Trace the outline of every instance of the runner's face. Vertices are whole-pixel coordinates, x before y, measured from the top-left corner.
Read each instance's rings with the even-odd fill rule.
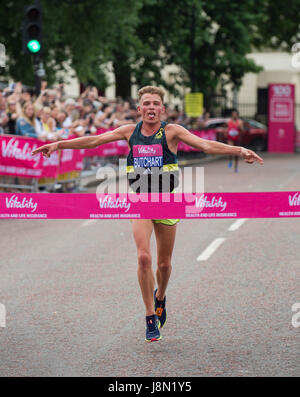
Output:
[[[161,121],[160,120],[161,116],[165,111],[162,101],[159,95],[155,94],[144,94],[141,99],[140,101],[140,105],[138,106],[138,110],[142,117],[142,120],[150,124],[154,124]]]

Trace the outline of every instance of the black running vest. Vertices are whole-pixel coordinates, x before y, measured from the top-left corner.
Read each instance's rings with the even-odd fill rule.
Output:
[[[178,185],[179,181],[178,162],[176,154],[170,151],[167,144],[165,133],[166,122],[162,122],[161,126],[157,132],[150,136],[145,136],[141,133],[142,121],[136,125],[134,132],[129,139],[130,151],[127,160],[127,173],[129,184],[132,190],[137,193],[143,193],[172,192]]]

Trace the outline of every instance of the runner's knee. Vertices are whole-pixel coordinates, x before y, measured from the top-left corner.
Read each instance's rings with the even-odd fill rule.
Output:
[[[151,254],[147,251],[140,251],[138,254],[138,264],[139,268],[143,270],[147,270],[147,269],[151,268],[152,264],[152,259]]]
[[[166,259],[164,260],[160,260],[157,265],[159,270],[162,271],[167,271],[171,269],[171,261],[170,259]]]

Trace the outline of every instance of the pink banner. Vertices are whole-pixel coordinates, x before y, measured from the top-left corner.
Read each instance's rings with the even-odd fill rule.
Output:
[[[85,152],[84,157],[88,157],[95,156],[101,157],[122,156],[127,156],[129,152],[128,144],[124,141],[115,141],[117,142],[113,142],[102,145],[92,149],[85,149]]]
[[[39,154],[33,157],[30,153],[37,148],[45,144],[46,143],[36,139],[10,135],[2,135],[0,138],[0,175],[8,175],[32,178],[55,178],[58,171],[59,159],[59,155],[56,151],[50,158],[44,158]]]
[[[199,131],[195,130],[191,130],[190,132],[199,137],[203,139],[211,140],[216,141],[216,131],[212,129],[210,130],[203,130]],[[194,151],[198,151],[200,150],[192,147],[191,147],[180,141],[178,144],[178,151],[190,152]]]
[[[97,147],[92,149],[85,149],[84,157],[89,157],[93,156],[102,157],[125,156],[127,156],[129,152],[129,148],[127,142],[125,141],[116,141],[114,142],[108,143]],[[107,129],[99,128],[96,135],[99,135],[112,130],[113,129]]]
[[[97,194],[51,194],[31,193],[27,194],[19,193],[0,193],[0,219],[7,219],[210,219],[241,218],[267,218],[300,217],[300,191],[292,192],[227,193],[182,194],[178,193],[172,194]]]
[[[295,122],[294,118],[295,86],[292,84],[270,84],[269,89],[268,135],[268,151],[271,152],[292,153],[295,149]]]
[[[83,167],[83,159],[85,150],[84,149],[78,150],[68,149],[64,149],[63,151],[62,149],[60,156],[59,175],[62,174],[69,172],[76,171],[82,171]]]

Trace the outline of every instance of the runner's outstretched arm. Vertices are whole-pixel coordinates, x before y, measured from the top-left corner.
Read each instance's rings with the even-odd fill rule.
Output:
[[[253,151],[245,148],[241,146],[233,146],[214,141],[203,139],[194,135],[187,130],[183,126],[176,125],[177,138],[181,141],[208,154],[227,155],[239,156],[243,158],[245,162],[249,163],[253,163],[255,161],[259,162],[262,166],[264,160]]]
[[[44,154],[42,155],[48,157],[55,151],[61,149],[85,149],[94,148],[103,144],[119,140],[125,140],[128,129],[133,128],[129,125],[125,125],[127,126],[122,126],[114,130],[106,132],[100,135],[93,136],[89,136],[66,140],[44,145],[38,148],[32,152],[32,156],[40,153]]]

